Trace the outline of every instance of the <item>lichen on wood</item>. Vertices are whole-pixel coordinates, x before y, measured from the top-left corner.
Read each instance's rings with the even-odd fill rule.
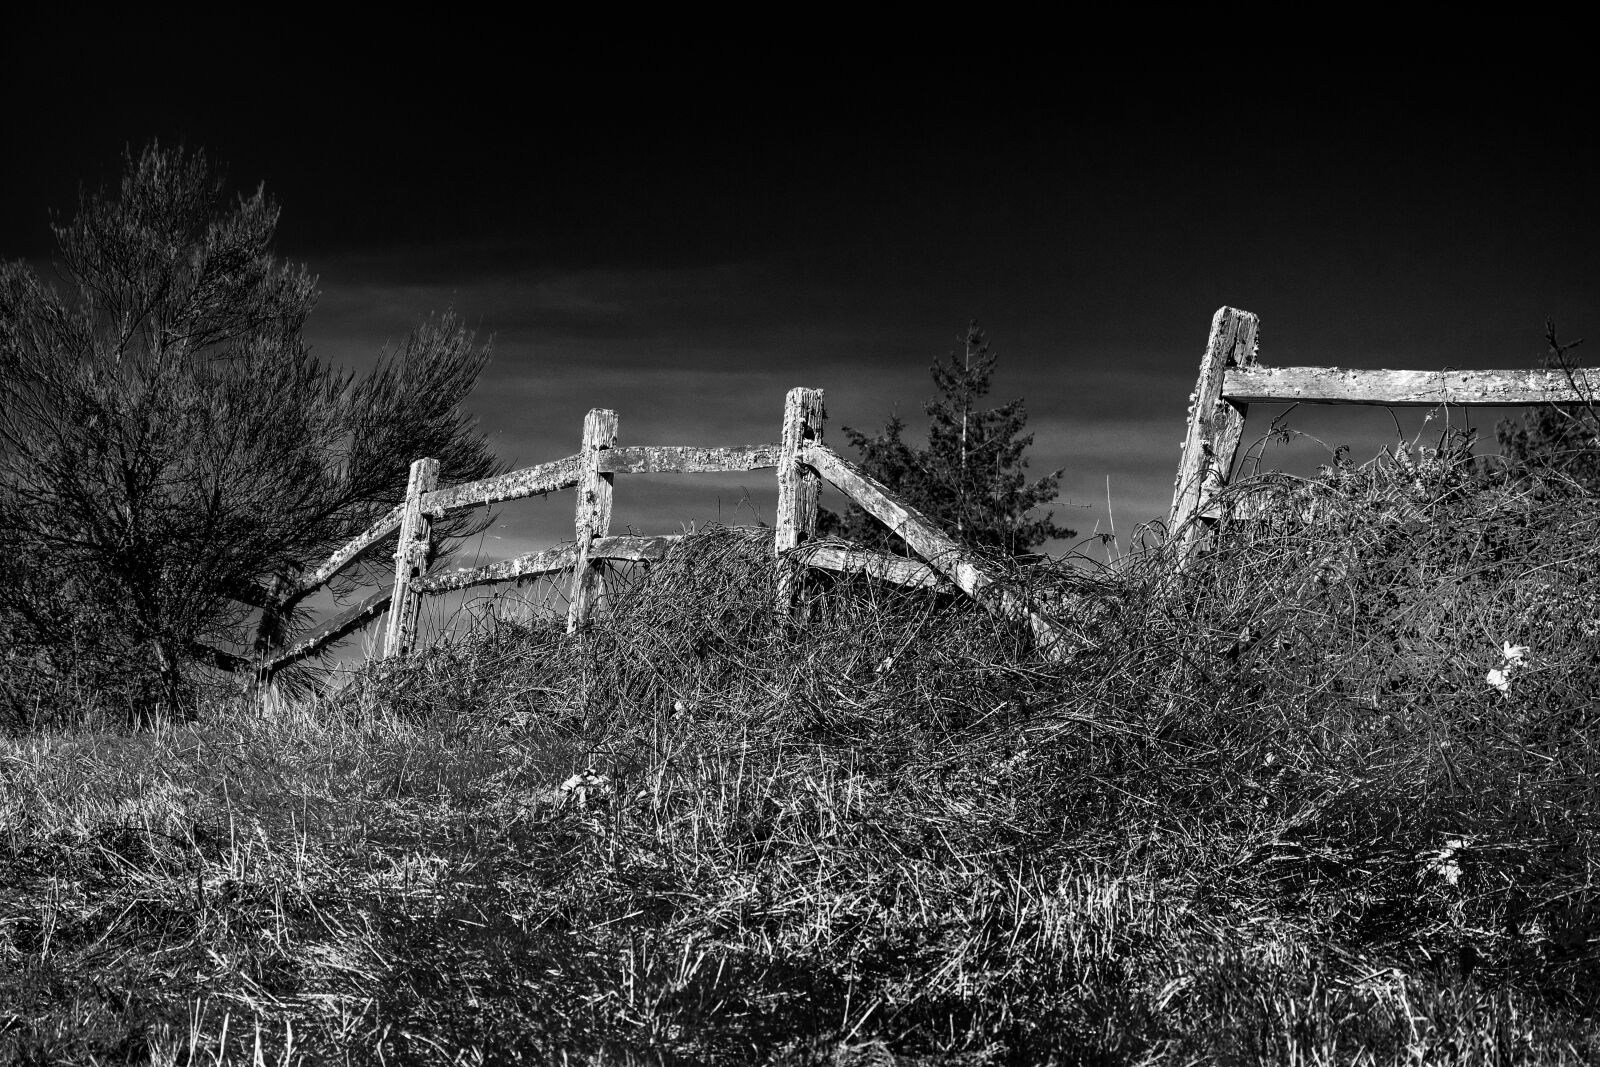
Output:
[[[635,562],[655,561],[663,558],[672,547],[683,540],[683,535],[637,536],[633,535],[599,537],[590,543],[590,559]]]
[[[284,600],[298,599],[319,588],[369,550],[400,529],[405,506],[401,504],[392,509],[356,537],[337,550],[315,569],[303,575],[285,590]]]
[[[618,429],[618,417],[614,411],[593,408],[586,417],[582,445],[579,455],[580,465],[575,514],[575,556],[569,604],[568,623],[569,633],[585,623],[591,604],[599,594],[600,572],[591,561],[591,542],[606,535],[611,521],[614,476],[600,470],[601,452],[615,445]]]
[[[408,655],[415,643],[420,596],[413,585],[425,574],[431,531],[431,520],[421,506],[423,496],[434,489],[437,483],[439,467],[438,459],[426,458],[413,461],[395,555],[395,575],[385,643],[385,659]]]
[[[571,456],[558,460],[514,471],[495,477],[436,490],[425,494],[422,506],[424,511],[437,519],[452,511],[504,502],[571,488],[578,484],[582,468],[581,456]]]
[[[950,587],[950,583],[939,573],[925,563],[838,543],[815,542],[800,546],[797,550],[798,559],[809,566],[837,572],[862,573],[900,585],[932,589]]]
[[[781,451],[781,445],[730,447],[658,446],[634,446],[613,448],[601,453],[600,472],[613,474],[742,472],[777,467]]]
[[[1560,369],[1468,370],[1371,370],[1328,367],[1252,367],[1228,368],[1222,383],[1222,396],[1237,401],[1293,403],[1321,403],[1392,406],[1586,404],[1600,395],[1600,372],[1575,369],[1572,382]]]
[[[371,593],[357,603],[348,607],[315,630],[296,641],[265,667],[266,680],[270,680],[270,675],[286,666],[315,654],[328,645],[344,637],[379,616],[389,607],[393,590],[385,589]]]
[[[1001,616],[1028,624],[1041,648],[1055,655],[1071,654],[1058,627],[1016,593],[1001,586],[981,568],[970,553],[941,531],[920,511],[895,499],[887,487],[824,445],[808,444],[800,451],[800,458],[903,540],[936,570],[983,606]]]
[[[1224,376],[1230,368],[1250,366],[1256,361],[1260,322],[1255,314],[1224,306],[1215,313],[1195,389],[1191,395],[1188,421],[1174,490],[1169,529],[1188,543],[1196,536],[1191,522],[1204,508],[1207,497],[1230,476],[1248,408],[1243,402],[1224,398]]]
[[[463,569],[429,576],[414,584],[418,592],[432,594],[482,585],[517,580],[565,571],[571,568],[576,557],[576,546],[569,543],[554,548],[526,554],[510,559],[476,568]]]

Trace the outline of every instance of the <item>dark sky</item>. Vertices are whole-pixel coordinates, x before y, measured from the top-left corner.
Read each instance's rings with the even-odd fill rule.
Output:
[[[49,261],[48,212],[71,213],[79,185],[114,182],[123,149],[155,138],[202,147],[245,188],[262,181],[284,207],[278,251],[319,275],[322,297],[308,336],[320,355],[364,365],[426,314],[452,306],[494,342],[495,358],[471,404],[507,461],[522,466],[572,453],[588,407],[618,410],[623,443],[737,444],[775,440],[785,389],[801,384],[825,389],[831,425],[875,429],[896,409],[920,429],[930,361],[954,348],[969,318],[981,320],[1000,359],[993,399],[1026,398],[1035,473],[1065,467],[1058,517],[1086,533],[1107,527],[1107,480],[1118,531],[1166,513],[1186,403],[1213,310],[1226,303],[1261,314],[1264,364],[1423,367],[1533,366],[1547,317],[1574,337],[1594,328],[1600,264],[1593,125],[1583,92],[1554,77],[1478,67],[1421,70],[1408,61],[1346,55],[1335,65],[1168,64],[1162,54],[1128,55],[1099,37],[1041,56],[963,56],[959,32],[927,56],[777,55],[730,64],[710,46],[615,49],[595,40],[541,37],[536,48],[507,29],[505,46],[419,31],[407,46],[377,47],[278,30],[245,47],[155,33],[108,33],[66,49],[38,47],[44,29],[10,35],[0,56],[9,108],[0,189],[0,257]],[[769,475],[717,479],[674,495],[664,482],[623,480],[616,521],[659,533],[692,521],[771,519]],[[1370,453],[1397,431],[1381,409],[1300,409],[1290,424]],[[508,511],[492,555],[548,543],[569,527],[566,503]],[[1450,413],[1492,434],[1497,412]],[[1314,465],[1320,451],[1301,445],[1283,464]],[[1416,433],[1421,413],[1401,414],[1405,434]],[[1247,441],[1270,420],[1253,411]]]

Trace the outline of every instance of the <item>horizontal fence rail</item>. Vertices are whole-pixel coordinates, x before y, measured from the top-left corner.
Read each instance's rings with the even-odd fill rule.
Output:
[[[429,492],[423,495],[421,506],[425,512],[436,517],[442,517],[451,512],[501,503],[572,488],[577,485],[581,471],[581,457],[573,456],[498,476]]]
[[[601,454],[598,470],[604,474],[743,472],[776,467],[779,449],[776,445],[744,447],[712,448],[677,446],[637,446],[609,449]],[[429,492],[422,497],[422,510],[437,518],[456,511],[497,504],[577,487],[583,471],[582,456],[574,456],[494,477]],[[398,528],[398,508],[391,531]]]
[[[922,562],[853,547],[847,544],[821,541],[806,543],[797,549],[798,557],[806,566],[842,573],[862,573],[900,585],[933,589],[951,589],[955,588],[937,570]]]
[[[482,585],[538,577],[570,570],[576,559],[576,545],[566,544],[482,567],[426,576],[414,584],[418,591],[432,594]],[[672,546],[683,539],[683,535],[613,536],[596,539],[591,545],[590,558],[624,562],[647,562],[662,559]]]
[[[1590,402],[1600,388],[1600,374],[1575,373],[1572,379],[1557,370],[1493,370],[1459,371],[1357,370],[1315,367],[1251,367],[1228,368],[1223,379],[1222,398],[1235,401],[1393,406],[1582,404]]]
[[[419,592],[431,594],[508,581],[518,581],[571,570],[576,558],[576,547],[571,544],[563,544],[547,550],[526,554],[486,566],[426,576],[416,583],[415,587]]]
[[[600,454],[599,470],[603,473],[639,474],[744,472],[777,467],[782,447],[776,444],[746,447],[710,448],[684,447],[614,447]]]

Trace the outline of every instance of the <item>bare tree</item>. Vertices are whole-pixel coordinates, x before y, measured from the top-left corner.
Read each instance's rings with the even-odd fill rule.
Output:
[[[250,610],[265,603],[272,580],[329,553],[403,498],[410,460],[434,455],[451,481],[484,477],[500,467],[461,405],[489,354],[449,313],[424,322],[371,372],[359,376],[316,359],[301,336],[317,293],[304,268],[279,262],[270,249],[280,210],[261,190],[234,199],[202,153],[151,146],[127,159],[119,190],[86,193],[72,222],[58,226],[60,292],[22,263],[0,265],[0,544],[9,578],[0,588],[0,616],[12,646],[59,672],[87,662],[132,693],[130,708],[188,708],[192,683],[202,671],[244,666],[225,646],[246,644]]]

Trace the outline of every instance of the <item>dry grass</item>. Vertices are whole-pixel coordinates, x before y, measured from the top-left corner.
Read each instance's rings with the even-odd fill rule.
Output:
[[[1600,1057],[1594,629],[1600,626],[1600,505],[1552,485],[1468,485],[1450,463],[1408,481],[1374,470],[1274,490],[1321,509],[1315,526],[1285,520],[1231,527],[1180,581],[1158,545],[1102,570],[1084,561],[1027,575],[1092,647],[1066,663],[1038,657],[1021,633],[966,603],[852,580],[814,589],[807,627],[785,633],[768,616],[775,574],[765,533],[713,529],[639,580],[608,619],[575,640],[541,627],[504,625],[393,670],[374,670],[335,697],[254,714],[218,708],[200,723],[153,733],[31,732],[0,747],[0,1056],[31,1062],[734,1063],[1589,1063]],[[1503,695],[1484,682],[1506,642],[1530,649]]]

